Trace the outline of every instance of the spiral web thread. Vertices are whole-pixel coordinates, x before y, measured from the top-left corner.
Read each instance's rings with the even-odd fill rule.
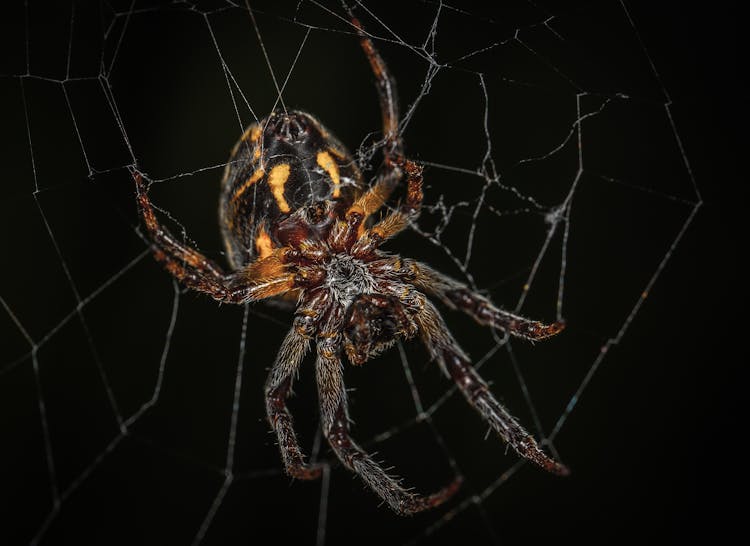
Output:
[[[410,139],[432,97],[445,92],[440,83],[445,74],[458,74],[479,109],[471,124],[485,146],[471,157],[419,155],[418,160],[428,167],[424,220],[411,227],[410,240],[425,242],[462,281],[493,296],[495,287],[517,286],[514,310],[527,315],[527,301],[544,292],[541,307],[550,318],[568,319],[578,304],[567,288],[576,281],[569,250],[577,235],[581,186],[593,183],[633,194],[654,207],[667,203],[676,218],[657,239],[658,248],[642,261],[643,275],[621,290],[630,303],[617,309],[618,322],[593,332],[584,324],[579,332],[591,349],[588,360],[570,373],[576,377],[559,397],[563,402],[554,413],[542,412],[524,372],[530,354],[517,343],[497,334],[483,354],[474,354],[475,366],[484,370],[503,361],[519,382],[492,390],[515,388],[525,401],[526,425],[561,461],[567,457],[554,446],[614,346],[627,341],[628,328],[647,310],[647,297],[655,288],[702,203],[673,111],[673,104],[637,22],[624,2],[612,8],[622,29],[630,34],[631,54],[653,84],[649,91],[604,90],[580,82],[563,61],[551,58],[539,36],[564,43],[575,39],[564,15],[553,14],[531,3],[523,3],[519,24],[501,23],[442,2],[414,3],[424,22],[406,38],[392,23],[398,16],[373,2],[354,6],[376,43],[422,66],[416,85],[402,92],[402,129],[409,150],[416,146]],[[168,300],[161,299],[162,330],[140,332],[162,348],[157,358],[143,359],[151,369],[149,395],[125,409],[88,310],[117,292],[129,297],[123,282],[142,267],[154,278],[163,274],[152,263],[147,243],[126,201],[98,203],[116,225],[138,238],[127,255],[120,256],[118,247],[101,250],[111,256],[106,274],[95,283],[78,281],[80,270],[101,257],[75,251],[50,196],[125,179],[130,166],[144,167],[142,141],[133,142],[129,123],[149,124],[123,105],[121,82],[139,79],[121,67],[121,59],[136,41],[150,38],[136,33],[139,22],[176,13],[202,28],[199,49],[210,52],[222,75],[238,135],[249,122],[266,114],[269,105],[255,100],[238,74],[251,68],[255,78],[276,91],[277,107],[286,107],[288,91],[318,36],[348,36],[357,55],[353,33],[340,4],[303,1],[276,10],[227,2],[204,7],[201,3],[148,4],[135,1],[123,7],[103,2],[95,12],[99,62],[95,74],[77,69],[79,35],[91,31],[89,7],[73,2],[59,35],[47,36],[38,20],[52,15],[27,2],[11,17],[24,34],[14,44],[17,62],[0,77],[9,108],[22,113],[4,128],[18,147],[17,172],[7,205],[33,203],[33,212],[20,219],[29,246],[48,245],[41,262],[27,261],[16,268],[45,269],[67,296],[62,311],[28,327],[31,305],[17,290],[34,299],[35,286],[18,284],[15,277],[2,283],[3,337],[11,341],[1,354],[0,383],[14,390],[17,376],[31,376],[19,398],[5,396],[12,420],[23,394],[34,400],[33,418],[16,427],[38,440],[5,444],[13,459],[2,467],[9,475],[28,464],[22,453],[43,454],[46,491],[36,491],[36,498],[46,497],[47,508],[23,513],[34,524],[20,531],[23,542],[44,543],[51,529],[68,515],[67,508],[129,440],[139,436],[138,424],[160,405],[165,381],[173,368],[172,346],[185,299],[194,300],[175,283]],[[257,483],[258,490],[279,486],[291,497],[296,489],[285,485],[280,463],[250,469],[238,459],[241,413],[248,395],[261,397],[259,385],[242,392],[248,366],[267,367],[271,362],[256,363],[250,347],[255,322],[266,322],[278,331],[279,342],[288,323],[264,306],[247,306],[236,326],[239,333],[231,392],[225,392],[220,403],[230,403],[221,464],[198,460],[188,450],[175,456],[218,477],[219,485],[210,498],[203,498],[204,515],[199,523],[185,521],[193,544],[203,544],[216,530],[229,493],[240,484]],[[545,88],[542,84],[485,61],[486,70],[475,71],[471,61],[505,51],[520,52],[543,73],[554,78],[565,111],[551,123],[556,136],[541,148],[531,146],[517,161],[499,165],[503,154],[491,116],[505,99],[496,82],[515,90]],[[80,335],[79,345],[88,356],[99,379],[84,388],[101,390],[98,419],[115,421],[106,434],[95,434],[94,448],[79,453],[74,475],[61,476],[60,434],[50,431],[61,400],[50,400],[46,375],[51,367],[74,378],[80,370],[46,348],[60,337],[71,337],[74,326]],[[651,179],[626,178],[591,165],[589,133],[612,135],[620,129],[606,117],[614,109],[644,106],[668,135],[659,154],[670,157],[673,179],[663,186]],[[372,452],[422,426],[428,431],[440,456],[453,473],[464,473],[471,460],[457,454],[455,443],[437,418],[461,394],[444,382],[440,396],[424,396],[417,375],[423,372],[403,345],[393,350],[410,393],[412,410],[406,418],[359,440]],[[471,482],[457,498],[412,526],[409,536],[397,535],[401,542],[429,541],[467,512],[477,510],[489,535],[497,536],[487,503],[525,464],[509,456],[493,479]],[[519,270],[488,273],[475,264],[491,234],[485,219],[531,218],[543,234],[524,243],[533,257]],[[51,111],[68,122],[67,149],[74,150],[83,170],[50,172],[48,147],[38,145],[46,130],[41,113]],[[316,544],[330,543],[329,501],[336,473],[345,473],[329,455],[318,432],[311,443],[311,459],[331,462],[319,484],[314,533]],[[574,158],[575,166],[554,182],[564,189],[551,201],[512,175],[528,166],[551,164],[562,156]],[[229,16],[245,22],[246,47],[253,48],[266,65],[247,67],[228,58],[222,23]],[[442,50],[453,18],[485,25],[493,39],[479,44],[467,38],[463,52],[450,58]],[[221,176],[221,161],[151,176],[156,183],[174,187],[197,175]],[[294,29],[291,58],[274,57],[273,39],[264,28],[270,21]],[[378,127],[371,126],[354,154],[364,167],[376,167]],[[117,159],[101,158],[99,136],[90,131],[90,118],[100,116],[115,131],[102,138],[122,152]],[[65,52],[62,72],[34,62],[49,51]],[[161,212],[191,241],[193,227],[165,205]],[[95,88],[102,101],[87,105],[74,98],[81,87]],[[440,187],[447,178],[465,188],[460,197]],[[145,449],[165,449],[154,437],[142,438]],[[543,270],[555,281],[544,289],[537,288]],[[268,436],[245,440],[273,446]],[[395,244],[390,250],[409,255],[409,249]],[[578,325],[570,320],[567,334],[575,336]],[[232,362],[214,362],[206,374],[218,366],[229,367]],[[12,502],[17,492],[5,489],[3,496]],[[131,334],[123,334],[122,343],[134,342]],[[478,437],[474,450],[488,445]],[[153,64],[171,62],[157,56]]]

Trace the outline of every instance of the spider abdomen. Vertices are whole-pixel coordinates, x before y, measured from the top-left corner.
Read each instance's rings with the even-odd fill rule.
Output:
[[[268,256],[274,249],[285,245],[287,239],[324,239],[335,215],[350,206],[363,189],[362,176],[356,163],[341,143],[334,137],[312,116],[303,112],[291,111],[274,113],[257,123],[250,125],[232,151],[224,173],[220,202],[220,223],[229,259],[236,270],[252,262],[255,258]]]

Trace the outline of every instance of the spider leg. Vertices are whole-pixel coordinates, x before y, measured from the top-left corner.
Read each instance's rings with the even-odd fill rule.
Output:
[[[360,44],[368,60],[374,76],[380,104],[384,145],[384,165],[375,182],[366,193],[360,197],[350,210],[362,213],[365,220],[384,205],[402,178],[403,144],[399,131],[399,109],[395,79],[369,37],[365,32],[361,23],[353,14],[350,8],[345,5],[352,24],[356,29],[360,39]]]
[[[297,314],[294,326],[287,335],[281,347],[277,358],[268,376],[265,387],[266,405],[268,419],[276,434],[287,474],[295,478],[309,480],[319,478],[323,466],[306,464],[293,427],[293,420],[285,401],[290,396],[293,380],[305,355],[308,351],[311,338],[314,334],[317,320],[317,313],[313,311],[313,305],[311,304]]]
[[[417,316],[424,342],[432,357],[437,359],[443,368],[454,381],[467,400],[502,438],[508,444],[521,456],[535,463],[549,472],[562,476],[570,474],[568,468],[549,457],[541,449],[535,440],[491,393],[486,383],[475,370],[448,330],[442,318],[435,307],[425,297],[423,309]]]
[[[412,260],[404,260],[401,269],[406,274],[409,281],[421,290],[437,297],[450,307],[465,312],[480,324],[504,331],[514,336],[534,341],[550,337],[562,331],[566,325],[563,321],[558,321],[551,324],[546,324],[519,316],[497,308],[491,301],[471,290],[465,285],[445,275],[434,270],[428,266]]]
[[[404,160],[404,169],[407,175],[407,193],[406,197],[397,210],[390,213],[379,222],[362,234],[353,247],[352,252],[361,256],[371,254],[385,241],[393,237],[405,229],[419,214],[424,195],[422,189],[423,180],[422,173],[422,167],[410,160]],[[357,206],[356,202],[347,215]]]
[[[218,301],[229,303],[243,303],[270,297],[284,293],[295,287],[295,276],[286,270],[284,260],[286,249],[279,249],[272,255],[230,274],[226,274],[221,267],[194,249],[178,241],[157,219],[148,195],[148,188],[141,174],[136,169],[131,169],[136,188],[137,200],[139,211],[153,245],[154,257],[176,278],[189,288],[208,294]]]
[[[349,7],[345,5],[352,24],[356,28],[360,38],[360,44],[369,62],[374,75],[380,104],[383,128],[383,136],[386,142],[386,159],[401,156],[403,145],[398,131],[399,111],[396,86],[396,82],[373,43],[365,32],[361,22],[354,16]]]
[[[387,474],[352,438],[350,434],[346,394],[343,381],[342,364],[339,354],[341,343],[340,334],[336,328],[329,332],[323,332],[318,345],[318,357],[316,368],[323,431],[330,445],[346,468],[358,474],[369,487],[388,504],[393,511],[401,515],[408,515],[438,506],[452,496],[459,488],[462,479],[458,478],[449,485],[435,493],[427,496],[422,496],[407,490],[401,486],[398,479]]]

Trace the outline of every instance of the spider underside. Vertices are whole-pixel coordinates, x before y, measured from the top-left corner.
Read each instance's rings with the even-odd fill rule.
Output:
[[[487,423],[519,454],[554,474],[565,475],[568,469],[545,454],[533,438],[494,397],[446,327],[442,316],[426,296],[433,296],[451,308],[461,310],[483,325],[531,340],[544,339],[563,330],[561,321],[548,325],[499,310],[489,300],[460,283],[418,262],[380,251],[380,246],[417,219],[423,198],[421,166],[404,157],[398,126],[399,117],[393,77],[357,19],[350,15],[375,77],[383,120],[383,166],[369,188],[347,150],[311,116],[302,112],[275,112],[249,128],[235,147],[225,172],[220,208],[221,225],[232,269],[230,273],[172,235],[157,221],[142,174],[132,168],[140,214],[150,237],[155,258],[184,285],[226,303],[242,304],[270,298],[297,301],[293,325],[283,342],[265,385],[267,416],[277,437],[286,472],[297,479],[314,479],[321,475],[322,466],[307,464],[298,443],[286,402],[301,362],[314,343],[317,355],[316,370],[322,431],[341,462],[358,476],[396,512],[407,515],[437,506],[454,494],[460,485],[460,477],[434,494],[422,496],[401,486],[398,479],[388,474],[351,438],[342,357],[359,366],[400,340],[420,337],[428,351]],[[406,179],[406,194],[400,205],[377,221],[375,217],[402,179]]]

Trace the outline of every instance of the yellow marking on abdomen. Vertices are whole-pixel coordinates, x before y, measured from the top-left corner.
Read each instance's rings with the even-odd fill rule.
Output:
[[[233,201],[239,198],[247,189],[258,181],[265,173],[263,169],[259,168],[252,174],[234,194],[231,201]]]
[[[260,137],[262,130],[261,126],[258,124],[253,124],[247,128],[247,129],[243,134],[240,141],[245,141],[250,140],[248,141],[255,142]]]
[[[338,166],[331,156],[327,151],[320,151],[317,155],[317,163],[330,177],[334,185],[332,196],[336,198],[340,197],[340,176]]]
[[[252,143],[256,143],[260,138],[262,134],[262,129],[260,125],[255,123],[248,127],[234,146],[231,152],[231,156],[236,155],[241,145],[248,142]]]
[[[290,211],[290,207],[284,196],[284,187],[288,179],[290,171],[290,167],[289,164],[279,164],[272,168],[269,174],[268,181],[269,186],[273,195],[276,200],[280,210],[284,213],[288,213]]]
[[[264,226],[261,226],[259,233],[255,241],[256,250],[260,259],[266,258],[272,254],[273,250],[273,243],[270,236],[266,231]]]

